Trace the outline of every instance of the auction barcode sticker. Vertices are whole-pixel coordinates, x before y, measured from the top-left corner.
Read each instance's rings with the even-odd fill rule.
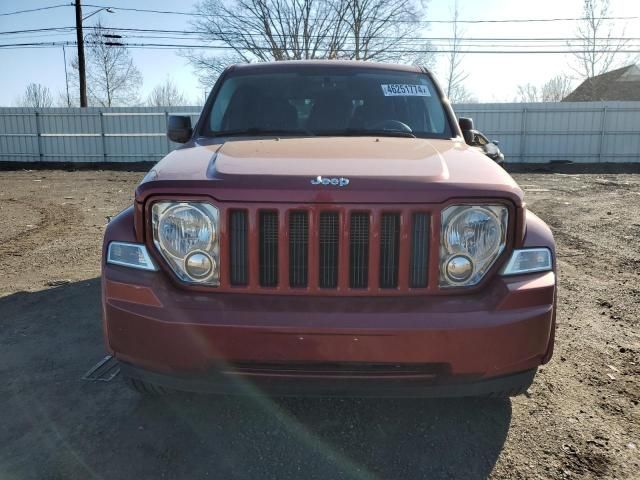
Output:
[[[407,84],[383,84],[381,85],[384,96],[431,96],[430,92],[427,86],[423,85]]]

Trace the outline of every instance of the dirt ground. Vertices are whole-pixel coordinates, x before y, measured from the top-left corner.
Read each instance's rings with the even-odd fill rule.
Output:
[[[0,450],[0,479],[172,478],[384,479],[478,478],[513,479],[546,478],[640,478],[640,175],[627,174],[578,174],[532,173],[514,175],[526,192],[527,205],[552,226],[558,243],[560,291],[555,356],[542,370],[527,395],[511,400],[453,400],[271,399],[215,397],[181,395],[157,400],[143,399],[128,390],[118,378],[110,383],[88,383],[79,379],[103,354],[99,302],[99,261],[101,238],[107,219],[129,204],[141,173],[104,171],[40,171],[0,172]]]

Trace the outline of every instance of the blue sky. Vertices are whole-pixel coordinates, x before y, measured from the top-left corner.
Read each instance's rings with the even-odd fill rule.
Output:
[[[517,85],[530,82],[538,85],[559,72],[571,73],[569,56],[560,54],[521,55],[469,54],[463,59],[463,68],[469,74],[465,85],[479,101],[512,101],[516,94]],[[11,107],[29,82],[43,83],[56,95],[65,89],[63,54],[61,47],[46,49],[0,50],[0,60],[5,67],[0,80],[0,105]],[[538,0],[534,2],[499,0],[457,0],[461,19],[492,19],[576,17],[581,15],[581,0]],[[116,14],[102,13],[86,21],[90,26],[98,16],[108,26],[136,28],[189,29],[189,16],[117,11],[117,6],[160,10],[189,11],[196,2],[188,0],[177,2],[173,0],[82,0],[86,3],[116,6]],[[169,77],[182,89],[193,104],[202,100],[203,90],[193,70],[186,60],[170,50],[134,49],[132,55],[143,76],[142,94],[143,99],[154,86]],[[521,24],[474,24],[465,26],[465,37],[565,37],[573,35],[576,25],[572,22]],[[0,16],[0,31],[74,25],[74,9],[70,6],[45,11],[9,16]],[[67,3],[67,0],[0,0],[0,13]],[[453,1],[432,0],[428,4],[427,19],[451,19]],[[74,39],[74,34],[38,36],[42,33],[28,35],[0,36],[0,43]],[[640,0],[611,0],[612,13],[621,16],[640,16]],[[450,36],[451,25],[432,23],[422,34],[426,36]],[[617,24],[632,36],[640,30],[640,20],[628,20]],[[444,73],[443,59],[435,67],[437,77]],[[85,7],[85,15],[96,9]],[[74,51],[72,47],[67,49],[68,55]]]

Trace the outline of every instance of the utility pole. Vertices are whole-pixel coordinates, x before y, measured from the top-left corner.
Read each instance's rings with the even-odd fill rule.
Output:
[[[87,107],[86,82],[84,47],[84,43],[82,23],[83,21],[82,15],[81,0],[75,0],[75,9],[76,29],[77,37],[78,59],[79,80],[80,90],[80,107]]]
[[[66,96],[67,100],[67,107],[71,107],[71,104],[69,90],[69,86],[67,68],[66,51],[64,43],[62,46],[63,50],[64,69],[65,73]]]

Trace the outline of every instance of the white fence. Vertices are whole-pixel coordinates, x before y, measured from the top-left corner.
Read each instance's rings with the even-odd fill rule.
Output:
[[[640,162],[640,102],[577,102],[573,103],[522,103],[500,104],[463,104],[454,107],[458,116],[473,117],[476,128],[482,131],[492,139],[498,140],[508,162],[525,163],[544,163],[569,160],[578,163],[593,163],[614,162],[619,163]]]
[[[0,108],[0,161],[35,162],[126,162],[157,161],[177,146],[166,138],[167,116],[172,113],[191,114],[194,125],[200,113],[200,107],[172,107],[167,109],[152,107],[128,108],[51,108],[43,109],[21,108]]]
[[[472,117],[477,128],[494,140],[498,140],[508,162],[521,163],[545,163],[553,161],[567,161],[590,163],[613,162],[640,162],[640,102],[587,102],[583,103],[552,103],[462,104],[454,107],[457,115]],[[165,137],[166,117],[171,113],[191,114],[194,124],[199,114],[200,107],[141,108],[58,108],[40,109],[18,108],[0,108],[0,162],[124,162],[157,161],[176,146]]]

